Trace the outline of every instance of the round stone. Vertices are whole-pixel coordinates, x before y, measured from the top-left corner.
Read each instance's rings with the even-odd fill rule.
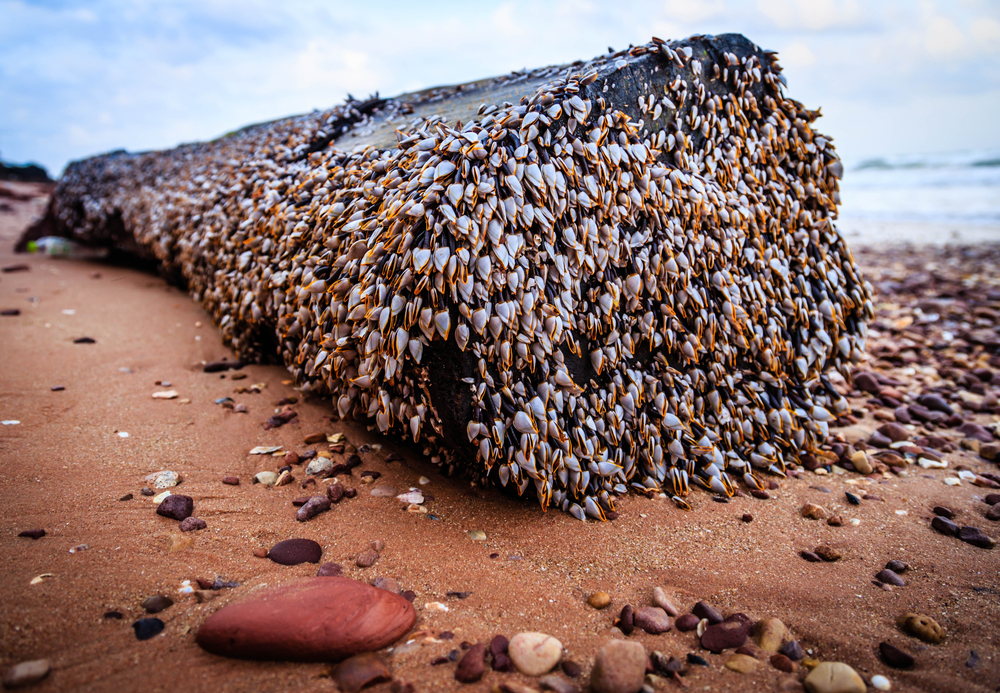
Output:
[[[641,643],[623,640],[610,640],[604,644],[598,652],[591,673],[591,690],[595,693],[636,693],[643,688],[647,663],[647,655]]]
[[[843,662],[821,662],[808,674],[803,683],[808,693],[866,693],[867,689],[866,683],[853,668]]]
[[[608,606],[611,602],[611,597],[607,592],[599,591],[591,594],[587,599],[587,604],[596,609],[602,609]]]
[[[898,619],[898,625],[905,632],[926,642],[933,644],[941,643],[945,636],[945,629],[932,618],[923,614],[913,613],[906,613]]]
[[[508,646],[508,654],[517,669],[522,673],[529,676],[540,676],[550,671],[559,661],[562,655],[563,648],[561,642],[548,634],[537,632],[524,632],[513,635]]]
[[[646,632],[654,635],[663,633],[671,630],[673,624],[672,620],[664,609],[654,606],[645,606],[636,610],[633,615],[633,622],[634,626],[640,628]]]
[[[412,604],[403,597],[344,577],[313,577],[252,594],[246,600],[230,604],[211,615],[198,630],[196,640],[201,647],[218,655],[255,659],[309,661],[338,660],[364,652],[376,651],[393,643],[410,630],[417,616]]]
[[[892,688],[890,679],[882,675],[875,675],[871,677],[870,682],[873,688],[882,691],[888,691]]]
[[[754,640],[760,649],[773,653],[777,652],[788,635],[787,629],[785,625],[782,621],[776,618],[766,618],[758,622],[754,629]]]
[[[294,538],[281,541],[274,545],[267,553],[267,557],[277,563],[284,565],[295,565],[307,562],[312,563],[318,563],[322,554],[322,549],[318,543],[310,539]]]

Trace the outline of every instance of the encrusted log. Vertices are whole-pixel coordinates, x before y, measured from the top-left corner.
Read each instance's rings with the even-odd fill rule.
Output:
[[[330,396],[341,415],[358,417],[424,444],[434,459],[584,517],[604,518],[628,487],[682,498],[695,481],[715,493],[732,494],[737,481],[757,487],[762,472],[780,473],[827,436],[827,423],[844,403],[825,375],[858,358],[871,308],[869,293],[834,225],[841,165],[829,140],[811,128],[817,114],[785,96],[775,56],[736,34],[643,45],[599,58],[385,99],[353,100],[333,109],[249,127],[215,141],[138,154],[117,152],[73,163],[60,182],[45,220],[48,230],[94,245],[111,246],[156,262],[164,274],[183,282],[215,318],[242,359],[278,358],[304,388]]]

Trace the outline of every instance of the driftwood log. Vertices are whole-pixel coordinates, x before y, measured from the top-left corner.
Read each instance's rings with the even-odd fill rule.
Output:
[[[353,416],[425,445],[435,460],[583,517],[606,518],[615,496],[630,490],[671,495],[681,507],[691,484],[728,495],[817,451],[844,402],[826,376],[859,357],[871,308],[869,292],[834,225],[842,167],[829,139],[812,129],[817,113],[786,97],[776,56],[736,34],[647,44],[584,61],[389,98],[376,97],[236,131],[218,140],[147,153],[115,152],[73,163],[60,181],[45,218],[33,234],[54,233],[149,260],[206,306],[242,359],[281,361],[303,388],[329,396],[341,416]]]

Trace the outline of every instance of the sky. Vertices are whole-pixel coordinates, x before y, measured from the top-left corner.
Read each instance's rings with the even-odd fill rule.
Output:
[[[589,57],[658,37],[669,39],[697,34],[742,33],[762,47],[778,51],[788,82],[787,95],[824,112],[817,129],[831,136],[848,165],[876,156],[1000,147],[1000,2],[993,0],[644,0],[635,1],[555,0],[372,2],[241,0],[91,0],[87,2],[0,0],[0,159],[43,164],[54,176],[71,160],[119,148],[135,151],[170,147],[182,142],[210,139],[243,125],[332,106],[351,94],[361,98],[378,90],[383,96]]]

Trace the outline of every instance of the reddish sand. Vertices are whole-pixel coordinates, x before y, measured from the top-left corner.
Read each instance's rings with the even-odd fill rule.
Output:
[[[0,667],[44,656],[54,669],[37,691],[271,691],[333,689],[328,665],[237,661],[206,654],[194,643],[194,632],[209,613],[266,585],[315,574],[316,565],[281,566],[252,554],[290,536],[313,538],[324,547],[324,560],[342,563],[346,575],[365,581],[388,575],[416,594],[418,620],[413,643],[386,654],[396,677],[421,691],[486,690],[503,681],[532,682],[526,676],[489,672],[480,683],[463,687],[453,679],[454,664],[429,664],[460,644],[537,629],[558,637],[586,673],[622,604],[647,605],[654,585],[669,587],[684,610],[703,598],[726,612],[780,618],[816,659],[847,662],[866,678],[884,673],[897,691],[994,691],[1000,682],[1000,549],[982,550],[930,530],[930,508],[941,503],[957,511],[959,524],[975,524],[994,537],[1000,530],[983,516],[985,488],[941,483],[960,463],[977,472],[998,469],[965,449],[948,454],[951,470],[908,469],[908,475],[813,475],[784,480],[768,501],[739,496],[722,505],[698,490],[690,497],[695,510],[683,513],[667,499],[623,498],[615,522],[587,523],[442,475],[415,451],[367,431],[364,425],[330,421],[334,410],[323,400],[293,404],[299,418],[276,430],[261,427],[282,398],[298,396],[281,366],[247,366],[244,379],[202,372],[202,363],[232,356],[204,312],[182,292],[150,274],[100,264],[12,254],[14,240],[44,201],[27,202],[6,200],[15,211],[0,214],[0,267],[26,262],[30,271],[0,274],[0,309],[20,308],[20,316],[0,317],[0,418],[21,423],[1,426],[0,521]],[[251,484],[254,472],[278,468],[281,459],[247,454],[255,445],[277,445],[303,452],[306,434],[343,432],[351,445],[371,447],[348,482],[359,494],[306,523],[297,523],[291,500],[302,495],[300,466],[293,484],[273,489]],[[699,651],[693,632],[632,636],[648,648],[679,657],[698,651],[709,659],[710,667],[691,667],[683,680],[691,689],[729,691],[800,689],[801,674],[782,674],[763,661],[757,672],[742,675],[723,668],[725,656]],[[163,469],[177,470],[208,529],[181,535],[175,522],[155,514],[152,499],[139,494],[145,474]],[[431,515],[406,512],[395,498],[372,497],[359,472],[380,471],[379,484],[425,490]],[[897,631],[893,621],[908,610],[929,614],[948,631],[943,645],[926,645]],[[137,641],[129,624],[144,615],[140,601],[161,592],[177,602],[161,614],[166,630],[149,641]],[[909,562],[908,586],[887,591],[872,584],[872,577],[891,558]],[[880,663],[875,648],[885,639],[916,655],[918,667],[906,673]],[[205,594],[208,602],[177,593],[182,581],[220,576],[241,585]],[[844,516],[842,528],[801,518],[797,510],[810,501]],[[837,563],[808,563],[797,552],[825,543],[844,553]],[[377,564],[356,568],[352,559],[377,538],[386,543]],[[866,436],[880,423],[867,416],[859,425],[837,430],[851,442]],[[610,592],[613,605],[598,612],[584,602],[595,589]],[[881,496],[855,507],[845,502],[845,490]],[[228,395],[250,411],[238,414],[213,402]],[[153,391],[177,389],[178,400],[153,400]],[[16,534],[43,527],[48,535],[35,541]],[[264,388],[259,394],[235,392],[256,382]],[[486,541],[471,541],[468,530],[485,530]],[[225,475],[239,475],[241,486],[222,485]],[[453,641],[430,637],[443,630],[455,633]],[[120,610],[123,620],[102,617],[108,610]],[[73,344],[84,335],[95,344]],[[862,408],[868,396],[851,399]],[[976,415],[984,425],[996,417]]]

